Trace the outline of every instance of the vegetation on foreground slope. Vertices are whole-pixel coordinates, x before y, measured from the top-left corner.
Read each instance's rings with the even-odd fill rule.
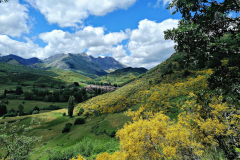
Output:
[[[84,112],[82,116],[88,120],[84,125],[77,125],[71,129],[79,131],[62,135],[58,134],[59,137],[67,135],[74,138],[80,136],[90,137],[89,132],[90,129],[88,125],[92,125],[91,128],[93,135],[104,135],[109,132],[104,127],[112,121],[104,122],[101,117],[109,116],[115,117],[115,121],[119,121],[120,117],[115,116],[121,114],[120,112],[127,111],[126,114],[132,117],[132,121],[117,130],[116,137],[120,139],[120,145],[119,150],[109,151],[101,151],[92,158],[93,148],[88,152],[83,152],[80,146],[76,146],[80,154],[77,159],[94,159],[98,160],[111,159],[127,159],[131,160],[138,159],[226,159],[235,159],[239,158],[239,150],[240,146],[239,139],[240,134],[239,91],[240,70],[239,57],[239,28],[230,31],[226,28],[230,22],[226,15],[220,14],[231,9],[239,11],[240,2],[232,1],[225,1],[223,6],[212,2],[210,7],[205,7],[201,10],[204,14],[196,16],[191,19],[190,11],[196,12],[199,8],[197,4],[201,6],[202,2],[188,3],[184,0],[180,1],[173,1],[170,5],[171,8],[176,4],[176,9],[179,9],[186,21],[181,20],[179,28],[166,31],[166,38],[172,39],[177,41],[176,53],[172,55],[169,59],[149,71],[131,83],[113,92],[98,96],[78,105],[75,109],[75,115],[84,107]],[[69,123],[74,123],[73,119],[68,119],[64,116],[61,121]],[[55,129],[64,127],[66,123],[59,123],[59,125],[53,125]],[[56,118],[56,122],[50,122],[49,126],[61,120]],[[63,155],[63,152],[57,152],[53,155]],[[75,151],[71,158],[76,159]],[[60,139],[65,142],[67,137]],[[38,129],[47,129],[42,126]],[[34,133],[38,132],[41,130],[35,130]]]

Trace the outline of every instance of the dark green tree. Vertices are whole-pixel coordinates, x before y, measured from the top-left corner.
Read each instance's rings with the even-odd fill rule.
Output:
[[[174,28],[171,30],[164,31],[165,39],[171,39],[178,43],[174,46],[175,52],[184,52],[184,57],[185,67],[194,66],[197,68],[202,68],[206,67],[210,60],[210,67],[214,67],[216,68],[214,73],[209,80],[209,87],[212,89],[218,89],[225,88],[229,92],[234,90],[239,93],[239,86],[240,74],[236,74],[240,72],[239,54],[240,44],[240,18],[238,17],[234,18],[226,16],[231,12],[240,12],[240,0],[226,0],[222,2],[218,2],[215,0],[210,1],[206,0],[173,0],[166,9],[173,8],[175,5],[176,9],[172,14],[174,14],[179,11],[182,15],[182,19],[179,21],[178,28]],[[234,147],[237,143],[231,144],[227,139],[235,139],[231,142],[239,142],[239,139],[237,139],[233,137],[215,137],[219,144],[219,146],[224,152],[227,159],[236,159],[237,155]],[[233,70],[226,66],[221,66],[219,61],[229,57],[236,66]],[[228,37],[223,39],[226,34]]]
[[[0,115],[8,114],[7,113],[7,109],[6,105],[2,104],[0,104]]]
[[[18,86],[17,85],[15,94],[17,95],[21,95],[23,92],[22,87]]]
[[[4,93],[4,97],[6,97],[7,91],[5,88]]]
[[[23,113],[24,106],[20,104],[18,107],[19,113],[19,115],[23,115],[24,111]]]
[[[71,118],[73,114],[75,100],[74,96],[70,96],[68,102],[68,114]]]

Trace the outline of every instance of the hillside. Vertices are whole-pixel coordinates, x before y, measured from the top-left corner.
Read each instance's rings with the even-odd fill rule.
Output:
[[[175,102],[181,97],[181,99],[186,99],[188,94],[192,91],[199,92],[203,89],[207,89],[206,79],[212,73],[211,69],[202,70],[194,69],[189,69],[190,75],[184,75],[183,66],[180,66],[183,55],[182,53],[175,53],[168,59],[157,66],[149,70],[147,73],[143,74],[128,84],[111,93],[108,93],[91,99],[84,103],[79,104],[75,111],[81,107],[87,110],[95,110],[101,113],[112,113],[125,111],[130,108],[134,108],[136,110],[139,106],[143,106],[147,110],[151,110],[158,111],[162,110],[167,111],[167,106],[176,106]],[[161,108],[164,106],[166,108]]]
[[[120,85],[120,86],[126,82],[131,81],[135,80],[134,79],[142,74],[147,72],[148,70],[144,68],[138,68],[126,67],[128,68],[118,69],[104,76],[102,76],[98,78],[94,79],[94,81],[92,83],[96,82],[101,83],[108,83]]]
[[[11,54],[6,56],[0,57],[0,62],[10,62],[12,65],[11,61],[14,60],[18,62],[19,64],[26,65],[30,65],[38,63],[42,63],[43,62],[39,59],[35,57],[29,59],[25,59],[21,57]]]

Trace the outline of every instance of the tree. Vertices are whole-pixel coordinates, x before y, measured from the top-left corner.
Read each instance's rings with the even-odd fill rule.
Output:
[[[23,87],[18,86],[17,85],[15,94],[17,95],[21,95],[23,93],[22,88]]]
[[[35,106],[33,110],[31,111],[33,111],[37,110],[39,113],[40,109],[38,106]]]
[[[183,19],[179,23],[179,28],[175,29],[164,31],[165,39],[169,39],[173,40],[179,44],[174,47],[177,52],[185,52],[186,65],[193,63],[205,66],[205,64],[209,59],[213,58],[212,55],[216,53],[222,55],[222,58],[226,57],[230,57],[230,55],[239,53],[239,43],[240,39],[239,34],[240,30],[239,29],[240,17],[233,18],[227,17],[227,13],[231,11],[239,12],[240,8],[240,2],[235,0],[224,1],[223,3],[218,3],[215,1],[211,2],[205,1],[196,1],[194,2],[186,0],[179,1],[175,0],[166,8],[168,9],[173,8],[171,7],[176,6],[176,10],[171,14],[174,14],[178,11],[180,11],[182,15]],[[236,40],[235,42],[233,41],[222,42],[218,40],[226,33],[231,33],[230,38]],[[196,12],[193,17],[192,17],[190,12]],[[209,6],[205,5],[205,3],[211,4]],[[232,28],[228,27],[233,24]]]
[[[6,97],[7,91],[5,88],[4,93],[4,97]]]
[[[74,96],[70,96],[68,102],[68,114],[71,118],[73,114],[75,100]]]
[[[23,113],[24,106],[20,104],[18,107],[19,111],[19,115],[23,115],[24,111]]]
[[[7,113],[7,109],[6,105],[2,104],[0,104],[0,115],[8,114]]]
[[[2,125],[1,123],[0,128],[0,150],[3,151],[7,151],[4,153],[6,153],[3,158],[4,160],[8,158],[13,159],[23,160],[28,159],[30,154],[33,150],[34,146],[34,143],[37,142],[41,141],[41,137],[37,137],[33,136],[29,137],[25,136],[25,135],[28,131],[32,129],[32,127],[34,124],[34,119],[32,119],[32,120],[29,127],[26,127],[23,125],[19,127],[17,127],[17,123],[20,121],[16,121],[15,123],[10,124],[10,125],[6,122]],[[9,127],[11,130],[10,134],[9,132]]]

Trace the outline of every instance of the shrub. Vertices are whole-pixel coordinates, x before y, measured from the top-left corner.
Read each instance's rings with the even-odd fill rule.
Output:
[[[6,114],[7,113],[7,109],[6,105],[2,104],[0,104],[0,116]]]
[[[66,116],[66,113],[64,111],[63,116]]]
[[[36,111],[40,111],[40,108],[37,106],[35,106],[33,110],[33,111],[38,110]]]
[[[192,73],[187,70],[184,70],[183,75],[183,77],[185,77],[191,74]]]
[[[74,123],[74,125],[81,124],[85,124],[85,119],[83,118],[77,118]]]
[[[41,137],[37,137],[33,136],[29,137],[25,136],[25,135],[32,127],[35,123],[33,118],[29,127],[27,127],[24,125],[19,126],[19,120],[11,124],[10,124],[7,122],[3,123],[5,124],[0,124],[0,129],[1,133],[0,136],[1,146],[0,150],[3,151],[2,153],[0,158],[7,157],[8,159],[17,160],[29,159],[30,155],[34,148],[34,143],[37,142],[41,141]],[[11,132],[8,131],[11,130]],[[4,156],[3,154],[4,152]]]
[[[71,149],[69,149],[65,151],[60,152],[62,151],[57,151],[49,152],[48,159],[51,160],[68,160],[77,155],[77,153],[76,153]]]
[[[25,104],[25,101],[23,101],[22,104]]]
[[[62,133],[69,132],[72,125],[71,123],[66,123],[64,129],[63,128]]]
[[[80,108],[78,115],[79,116],[83,114],[84,110],[83,108]]]
[[[43,110],[56,110],[61,109],[61,107],[54,105],[49,105],[49,107],[44,107]]]
[[[111,137],[115,137],[116,135],[116,131],[114,130],[109,130],[111,131],[106,131],[106,134]]]
[[[79,86],[79,83],[78,82],[74,82],[75,87],[76,86]]]
[[[37,110],[35,110],[31,113],[34,114],[38,114],[40,112]]]

